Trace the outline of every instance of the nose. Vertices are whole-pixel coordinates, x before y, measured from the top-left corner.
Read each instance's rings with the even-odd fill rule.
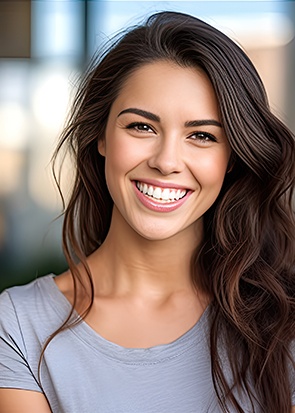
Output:
[[[156,144],[152,154],[149,158],[148,163],[149,167],[160,171],[162,175],[168,175],[174,173],[178,173],[182,171],[184,167],[184,162],[182,156],[179,139],[179,137],[175,136],[167,136],[165,137],[160,137]]]

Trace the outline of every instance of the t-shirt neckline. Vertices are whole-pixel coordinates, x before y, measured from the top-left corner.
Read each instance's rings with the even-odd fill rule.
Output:
[[[102,336],[83,320],[78,324],[70,328],[71,332],[79,339],[89,346],[96,352],[103,353],[108,357],[129,364],[152,364],[162,362],[178,356],[189,350],[193,346],[197,347],[197,345],[207,344],[205,338],[208,337],[208,329],[209,305],[195,324],[187,331],[182,335],[169,343],[156,345],[148,348],[127,348],[108,340]],[[50,295],[50,302],[53,308],[63,322],[71,309],[71,304],[65,296],[60,290],[54,280],[55,275],[51,274],[37,279],[41,282],[46,282],[46,293]],[[74,313],[79,319],[79,315],[76,312]]]

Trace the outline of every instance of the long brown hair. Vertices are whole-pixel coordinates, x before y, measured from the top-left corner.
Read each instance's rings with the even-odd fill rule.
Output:
[[[85,258],[101,245],[109,230],[113,202],[107,188],[104,171],[104,159],[97,151],[98,140],[103,138],[110,109],[127,77],[141,65],[160,60],[171,61],[183,67],[199,67],[207,73],[215,90],[225,133],[232,149],[231,170],[226,176],[220,195],[214,204],[204,215],[204,240],[192,258],[192,277],[196,286],[212,296],[210,343],[213,382],[223,411],[227,413],[230,405],[237,412],[244,412],[236,394],[241,390],[252,406],[258,405],[261,412],[274,413],[291,413],[290,369],[294,368],[290,347],[295,334],[294,219],[292,208],[292,191],[294,187],[294,136],[270,111],[264,87],[252,63],[242,49],[222,33],[199,19],[180,13],[164,12],[153,15],[143,24],[133,28],[114,40],[111,46],[94,61],[79,88],[68,124],[62,136],[54,156],[54,161],[65,147],[73,156],[76,173],[72,195],[64,211],[63,246],[73,278],[76,299],[79,288],[89,295],[89,304],[85,310],[85,316],[93,304],[93,286]],[[89,284],[84,285],[76,266],[77,261],[82,262],[88,274]],[[232,381],[227,380],[224,371],[224,363],[230,367]],[[71,314],[57,333],[70,325]]]

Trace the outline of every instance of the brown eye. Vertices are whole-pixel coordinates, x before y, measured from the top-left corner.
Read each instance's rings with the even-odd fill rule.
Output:
[[[196,132],[189,136],[189,138],[197,142],[204,144],[213,142],[217,142],[217,139],[211,134],[207,132]]]
[[[154,132],[154,130],[147,124],[140,122],[134,122],[130,124],[125,128],[129,129],[133,129],[139,132]]]

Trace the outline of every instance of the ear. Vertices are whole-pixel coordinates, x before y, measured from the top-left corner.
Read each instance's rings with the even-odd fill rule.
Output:
[[[105,139],[103,138],[101,139],[99,139],[98,142],[98,151],[100,154],[101,155],[105,157]]]

